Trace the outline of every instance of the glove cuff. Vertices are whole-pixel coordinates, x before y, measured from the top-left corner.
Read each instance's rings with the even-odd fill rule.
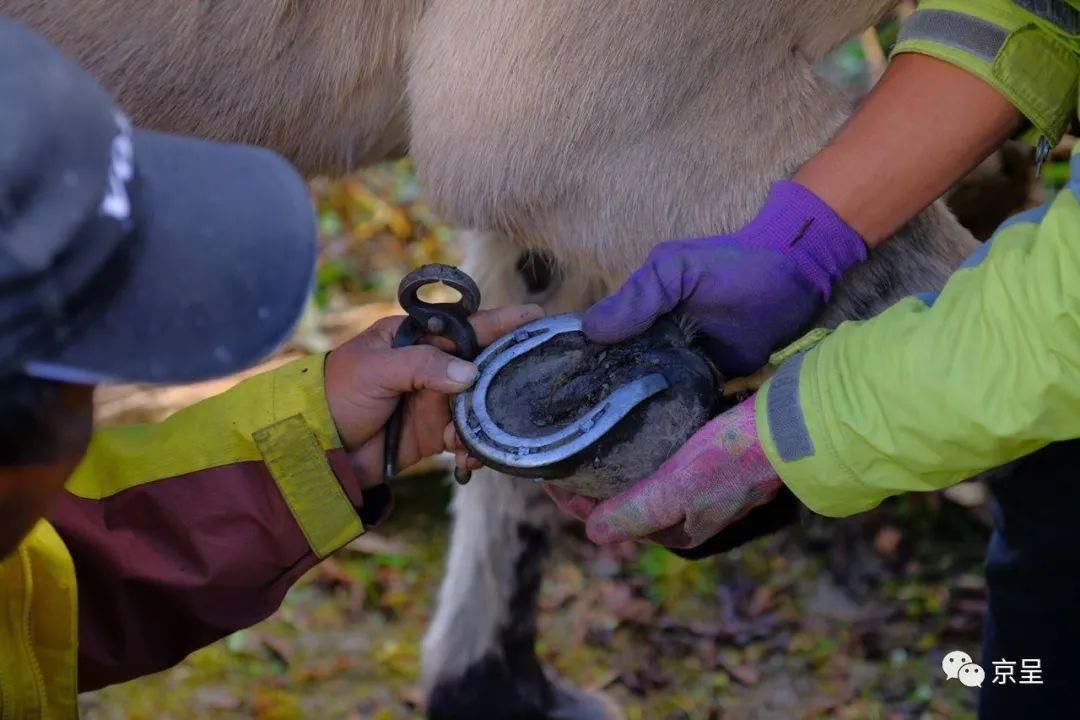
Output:
[[[766,203],[758,215],[742,233],[748,246],[769,248],[779,252],[792,260],[802,276],[820,292],[826,301],[830,296],[832,286],[839,281],[847,270],[866,259],[868,250],[863,238],[837,215],[830,206],[809,190],[795,182],[784,180],[773,185]]]

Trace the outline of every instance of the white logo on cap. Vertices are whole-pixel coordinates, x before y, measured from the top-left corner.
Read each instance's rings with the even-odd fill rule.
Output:
[[[112,141],[110,163],[108,175],[108,184],[100,206],[100,213],[122,222],[128,221],[131,214],[131,204],[126,185],[134,176],[134,152],[131,134],[132,130],[130,123],[124,115],[118,112],[114,116],[120,132]]]

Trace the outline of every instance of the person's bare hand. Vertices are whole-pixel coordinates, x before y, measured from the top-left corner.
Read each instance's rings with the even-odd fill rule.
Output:
[[[405,468],[424,458],[448,450],[461,451],[450,423],[449,396],[469,389],[478,374],[475,365],[452,356],[436,345],[449,349],[445,340],[433,339],[431,343],[392,349],[393,336],[404,317],[383,318],[367,330],[329,354],[325,368],[325,386],[328,405],[345,448],[350,452],[362,486],[369,487],[382,481],[384,427],[402,394],[406,399],[398,461],[399,467]],[[481,346],[485,346],[521,325],[543,317],[543,311],[538,305],[524,305],[479,312],[470,318]],[[468,462],[459,454],[459,464],[477,467],[475,461]]]

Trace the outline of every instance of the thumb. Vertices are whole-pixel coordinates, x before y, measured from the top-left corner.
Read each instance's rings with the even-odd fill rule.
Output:
[[[594,499],[572,493],[564,489],[552,485],[545,482],[542,487],[563,513],[584,522],[588,520],[590,514],[599,501]]]
[[[396,395],[426,389],[446,394],[458,393],[468,389],[476,379],[478,370],[475,364],[459,359],[428,344],[382,350],[379,361],[372,363],[367,369],[368,381],[373,391]]]
[[[674,310],[681,301],[681,275],[678,270],[679,264],[666,264],[662,269],[651,255],[646,264],[633,273],[626,283],[612,295],[592,306],[583,316],[583,329],[586,336],[592,341],[606,344],[620,342],[642,333],[654,324],[659,317]]]

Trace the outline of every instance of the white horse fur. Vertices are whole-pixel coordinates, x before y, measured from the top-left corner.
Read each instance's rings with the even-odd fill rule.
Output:
[[[95,73],[139,125],[274,147],[309,173],[340,172],[408,150],[414,158],[428,197],[447,220],[464,229],[468,272],[479,281],[487,306],[537,300],[550,311],[580,310],[618,285],[660,240],[733,231],[753,216],[772,181],[789,175],[835,133],[851,108],[842,94],[814,76],[812,65],[840,42],[876,22],[896,3],[892,0],[204,0],[0,0],[0,11],[7,11],[48,36]],[[434,621],[423,646],[429,717],[514,719],[620,717],[616,708],[596,696],[551,684],[534,656],[535,599],[553,518],[550,505],[533,484],[484,471],[457,492],[451,551]],[[846,277],[820,320],[827,324],[871,315],[908,293],[938,288],[975,243],[943,207],[934,205]],[[555,261],[550,283],[531,289],[517,266],[524,250],[541,251]]]

